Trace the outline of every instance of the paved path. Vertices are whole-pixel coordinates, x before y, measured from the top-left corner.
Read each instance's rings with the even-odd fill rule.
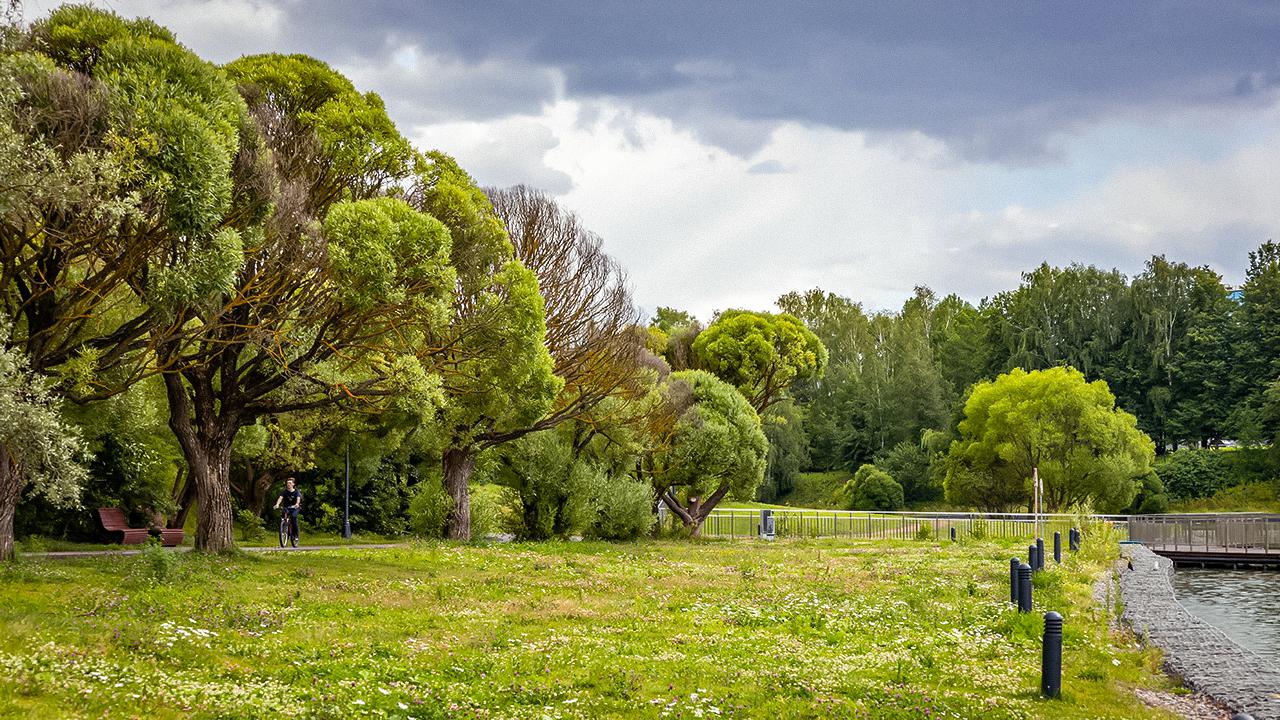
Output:
[[[1169,559],[1158,556],[1141,545],[1125,545],[1123,551],[1132,567],[1121,573],[1121,592],[1125,603],[1123,618],[1142,639],[1163,649],[1166,667],[1192,688],[1205,693],[1236,711],[1249,713],[1257,720],[1280,720],[1280,670],[1258,655],[1240,647],[1215,627],[1190,614],[1175,597],[1169,578],[1174,566]]]
[[[238,546],[238,549],[248,552],[280,552],[361,549],[382,549],[404,547],[406,543],[386,543],[382,544],[359,544],[300,546],[296,548],[283,548],[272,546]],[[20,553],[20,558],[50,558],[54,559],[123,556],[131,556],[140,554],[142,550],[76,550],[72,551],[60,551]],[[187,546],[166,549],[175,552],[190,552],[194,548]]]

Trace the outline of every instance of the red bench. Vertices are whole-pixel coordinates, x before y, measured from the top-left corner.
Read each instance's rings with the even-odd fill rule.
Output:
[[[175,546],[181,544],[184,538],[184,531],[180,528],[160,528],[156,529],[136,528],[129,527],[127,519],[123,511],[118,508],[99,508],[97,512],[103,528],[110,534],[119,534],[121,544],[142,544],[153,534],[157,534],[163,546]]]

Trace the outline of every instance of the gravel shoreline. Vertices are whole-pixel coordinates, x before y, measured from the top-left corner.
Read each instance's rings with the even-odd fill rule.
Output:
[[[1157,555],[1141,545],[1123,545],[1122,553],[1128,562],[1122,562],[1120,576],[1120,593],[1124,603],[1122,619],[1142,641],[1160,647],[1164,654],[1166,669],[1190,688],[1207,696],[1236,712],[1250,713],[1256,720],[1280,720],[1280,670],[1256,654],[1239,646],[1216,628],[1190,614],[1175,597],[1169,578],[1173,570],[1172,562]],[[1189,714],[1185,717],[1217,717],[1221,716]]]

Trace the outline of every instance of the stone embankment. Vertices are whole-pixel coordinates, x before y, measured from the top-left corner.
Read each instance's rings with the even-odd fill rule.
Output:
[[[1122,618],[1141,639],[1163,650],[1167,670],[1182,680],[1188,687],[1208,695],[1237,712],[1248,713],[1258,720],[1280,720],[1280,670],[1258,655],[1239,646],[1216,628],[1190,614],[1177,599],[1171,585],[1172,562],[1139,545],[1124,545],[1122,551],[1129,563],[1121,572],[1120,582],[1124,608]]]

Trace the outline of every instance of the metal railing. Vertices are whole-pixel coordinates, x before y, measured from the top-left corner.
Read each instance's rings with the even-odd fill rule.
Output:
[[[1156,515],[1131,517],[1129,526],[1131,539],[1142,543],[1154,551],[1240,555],[1280,555],[1280,514],[1248,513],[1219,513],[1214,514]]]
[[[780,537],[889,539],[912,539],[927,534],[934,537],[948,537],[952,528],[956,529],[957,536],[1017,539],[1034,539],[1038,535],[1050,538],[1055,531],[1061,532],[1065,543],[1068,529],[1079,520],[1076,516],[1065,514],[944,512],[878,512],[798,509],[772,509],[776,535]],[[762,512],[758,509],[713,509],[702,527],[701,535],[711,537],[749,537],[758,535]],[[1092,517],[1109,521],[1121,531],[1121,538],[1125,536],[1129,515],[1097,515]]]

